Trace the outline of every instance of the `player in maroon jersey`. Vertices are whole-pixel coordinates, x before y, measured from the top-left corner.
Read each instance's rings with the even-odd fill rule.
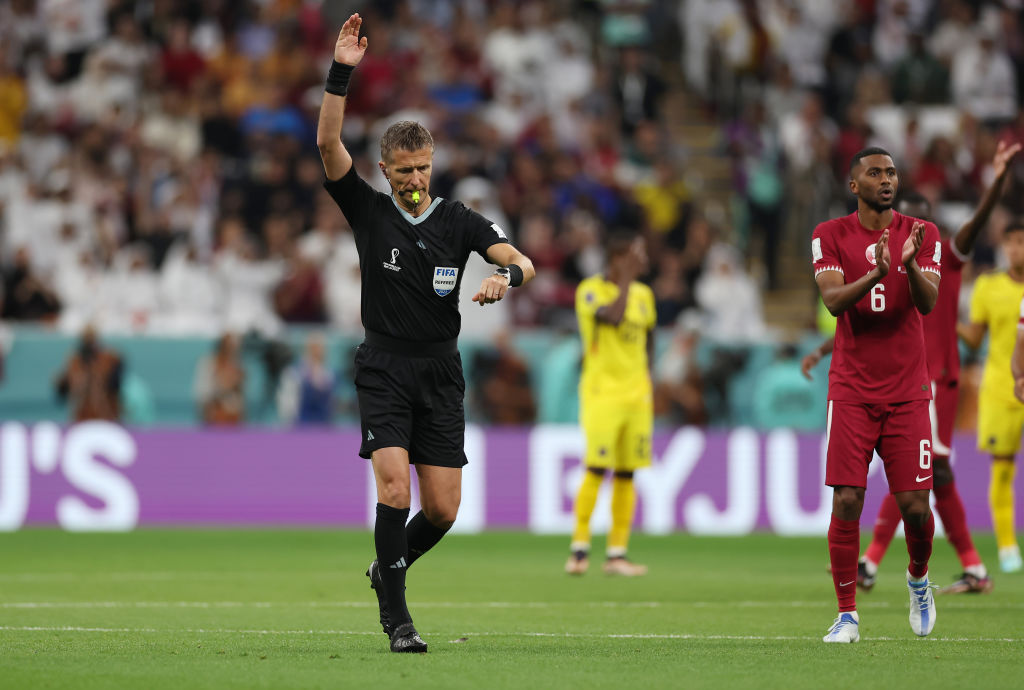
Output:
[[[933,395],[931,410],[935,505],[950,542],[954,546],[964,570],[954,583],[942,589],[941,593],[987,592],[991,590],[992,582],[971,538],[962,501],[955,485],[949,457],[957,403],[960,364],[956,328],[962,269],[1000,196],[1010,169],[1009,164],[1021,148],[1020,144],[1009,145],[1000,141],[992,162],[994,179],[985,191],[975,212],[953,237],[942,239],[941,254],[943,261],[939,295],[935,309],[923,320],[928,366]],[[901,520],[900,512],[892,493],[883,500],[874,528],[872,542],[858,563],[858,586],[869,591],[874,585],[878,568]],[[917,193],[902,194],[898,207],[903,214],[930,220],[931,211],[929,202]],[[829,339],[802,361],[802,369],[809,378],[809,370],[826,354],[832,351],[833,339]]]
[[[827,420],[826,484],[835,488],[828,540],[833,577],[840,612],[823,641],[852,642],[859,640],[859,619],[855,603],[860,519],[868,468],[875,450],[883,460],[887,480],[904,520],[910,559],[907,575],[911,606],[910,625],[919,636],[930,634],[935,622],[934,599],[927,572],[935,524],[929,506],[929,491],[932,487],[931,434],[928,406],[932,396],[926,363],[922,316],[934,308],[938,295],[941,249],[936,225],[897,213],[893,209],[899,178],[891,154],[875,146],[857,153],[851,161],[849,187],[859,201],[856,213],[822,223],[813,231],[812,244],[815,278],[825,307],[838,318],[834,352],[830,369]]]

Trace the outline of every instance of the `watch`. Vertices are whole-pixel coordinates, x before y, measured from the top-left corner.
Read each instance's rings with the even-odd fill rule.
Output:
[[[498,275],[506,278],[510,286],[511,284],[511,275],[509,269],[505,267],[499,267],[494,270],[494,275]]]

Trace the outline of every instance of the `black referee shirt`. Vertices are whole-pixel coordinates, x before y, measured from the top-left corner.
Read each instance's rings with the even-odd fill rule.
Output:
[[[325,181],[324,186],[341,209],[353,230],[361,268],[361,317],[365,329],[406,341],[435,342],[456,339],[460,331],[459,293],[465,265],[472,250],[485,257],[487,249],[494,244],[509,242],[500,227],[458,202],[435,198],[425,212],[414,218],[399,207],[391,195],[376,191],[357,175],[354,166],[338,181]]]

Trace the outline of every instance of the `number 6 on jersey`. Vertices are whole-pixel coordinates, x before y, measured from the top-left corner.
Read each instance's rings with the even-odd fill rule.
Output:
[[[885,308],[885,304],[884,285],[881,283],[877,283],[871,290],[871,309],[875,312],[882,312]]]

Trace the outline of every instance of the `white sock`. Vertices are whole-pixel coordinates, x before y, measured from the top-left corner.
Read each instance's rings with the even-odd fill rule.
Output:
[[[920,579],[916,579],[910,574],[908,569],[907,574],[908,583],[909,581],[911,584],[918,585],[923,584],[928,582],[928,573],[926,572]]]
[[[978,578],[979,579],[985,579],[987,576],[987,570],[983,563],[977,565],[973,565],[966,568],[965,572]]]

